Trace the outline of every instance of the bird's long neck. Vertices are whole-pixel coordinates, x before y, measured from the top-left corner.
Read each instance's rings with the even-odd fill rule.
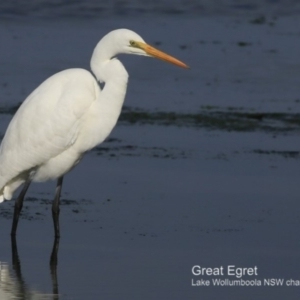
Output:
[[[92,71],[96,77],[99,82],[107,84],[115,80],[118,81],[122,81],[126,80],[126,85],[128,78],[128,74],[126,70],[122,64],[118,60],[113,58],[121,51],[115,46],[115,42],[107,35],[99,41],[97,45],[94,50],[90,63]]]
[[[99,82],[104,83],[104,87],[99,95],[98,107],[101,115],[101,122],[105,122],[108,132],[114,127],[121,112],[122,106],[125,98],[127,87],[128,78],[128,74],[125,68],[121,62],[115,58],[110,58],[117,54],[115,53],[109,53],[105,50],[106,48],[104,44],[100,41],[94,51],[91,61],[91,67],[92,71],[96,77]]]
[[[94,69],[92,66],[92,70],[96,77],[98,81],[99,81],[105,84],[99,96],[99,100],[101,103],[103,111],[105,110],[109,115],[113,113],[112,118],[118,118],[125,98],[127,88],[128,78],[128,74],[126,70],[120,61],[116,59],[107,60],[98,64]]]

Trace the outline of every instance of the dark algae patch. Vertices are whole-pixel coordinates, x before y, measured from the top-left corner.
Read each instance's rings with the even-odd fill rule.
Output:
[[[34,197],[26,197],[24,203],[23,209],[20,216],[22,220],[23,219],[31,221],[37,220],[41,220],[45,219],[45,217],[50,215],[53,201],[53,199],[40,198]],[[88,206],[94,203],[90,200],[84,199],[78,200],[68,199],[62,198],[60,204],[65,214],[69,212],[77,214],[84,213],[87,206]],[[13,208],[15,204],[15,200],[6,201],[0,207],[0,219],[12,219],[13,215]]]
[[[188,151],[184,151],[176,148],[150,147],[140,147],[132,145],[103,146],[101,145],[93,149],[98,155],[105,156],[111,158],[123,156],[138,157],[144,156],[152,158],[173,159],[183,159],[188,157]]]
[[[244,109],[232,107],[224,108],[220,108],[213,106],[203,106],[198,112],[192,113],[169,112],[163,111],[149,111],[138,108],[124,106],[119,121],[120,125],[156,125],[167,126],[190,127],[202,128],[210,130],[216,130],[246,132],[261,131],[275,133],[283,133],[296,131],[300,131],[300,113],[270,112],[265,112],[247,111]],[[10,107],[0,107],[0,114],[14,114],[18,108],[20,104]]]
[[[286,158],[292,158],[297,159],[295,158],[300,158],[300,151],[287,151],[269,150],[268,150],[257,149],[253,150],[253,153],[264,155],[275,155],[280,156]]]
[[[159,111],[151,112],[136,108],[124,107],[123,111],[120,118],[120,123],[124,125],[134,124],[145,125],[153,124],[167,126],[190,127],[194,127],[205,128],[210,130],[241,131],[250,132],[255,131],[274,132],[278,133],[283,132],[288,132],[300,130],[300,113],[263,112],[245,111],[238,109],[230,108],[223,110],[217,108],[203,109],[196,113],[187,113],[167,112]]]

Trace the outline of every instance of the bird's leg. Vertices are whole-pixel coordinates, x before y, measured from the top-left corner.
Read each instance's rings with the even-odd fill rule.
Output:
[[[59,217],[59,213],[60,211],[59,207],[60,197],[62,186],[63,180],[63,176],[62,176],[58,178],[57,183],[55,195],[52,206],[52,214],[54,225],[55,236],[56,238],[60,237]]]
[[[53,298],[53,300],[58,300],[59,298],[58,284],[57,271],[58,257],[59,241],[59,237],[55,237],[52,251],[50,259],[50,270],[52,282]]]
[[[11,245],[12,259],[12,263],[13,269],[15,273],[15,282],[17,285],[18,286],[17,291],[19,294],[20,295],[26,295],[27,289],[28,289],[22,275],[21,266],[21,262],[19,258],[17,246],[16,237],[15,235],[11,235]]]
[[[14,212],[13,220],[11,232],[11,236],[15,236],[18,224],[19,217],[23,206],[23,203],[24,197],[28,189],[32,179],[28,178],[23,187],[18,197],[15,201]]]

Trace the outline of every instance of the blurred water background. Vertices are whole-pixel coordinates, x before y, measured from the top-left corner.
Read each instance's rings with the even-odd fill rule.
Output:
[[[296,0],[154,0],[150,1],[144,0],[135,0],[131,1],[121,0],[49,0],[31,0],[29,1],[15,0],[9,1],[0,1],[0,16],[21,16],[56,17],[97,18],[103,16],[123,15],[150,14],[156,15],[160,14],[183,15],[206,15],[213,14],[240,15],[257,13],[271,15],[291,15],[299,13],[300,9],[300,3]]]

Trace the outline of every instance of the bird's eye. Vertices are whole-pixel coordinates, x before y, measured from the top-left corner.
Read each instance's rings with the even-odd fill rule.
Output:
[[[130,40],[129,44],[130,42],[130,46],[135,47],[136,46],[136,42],[132,40]]]

